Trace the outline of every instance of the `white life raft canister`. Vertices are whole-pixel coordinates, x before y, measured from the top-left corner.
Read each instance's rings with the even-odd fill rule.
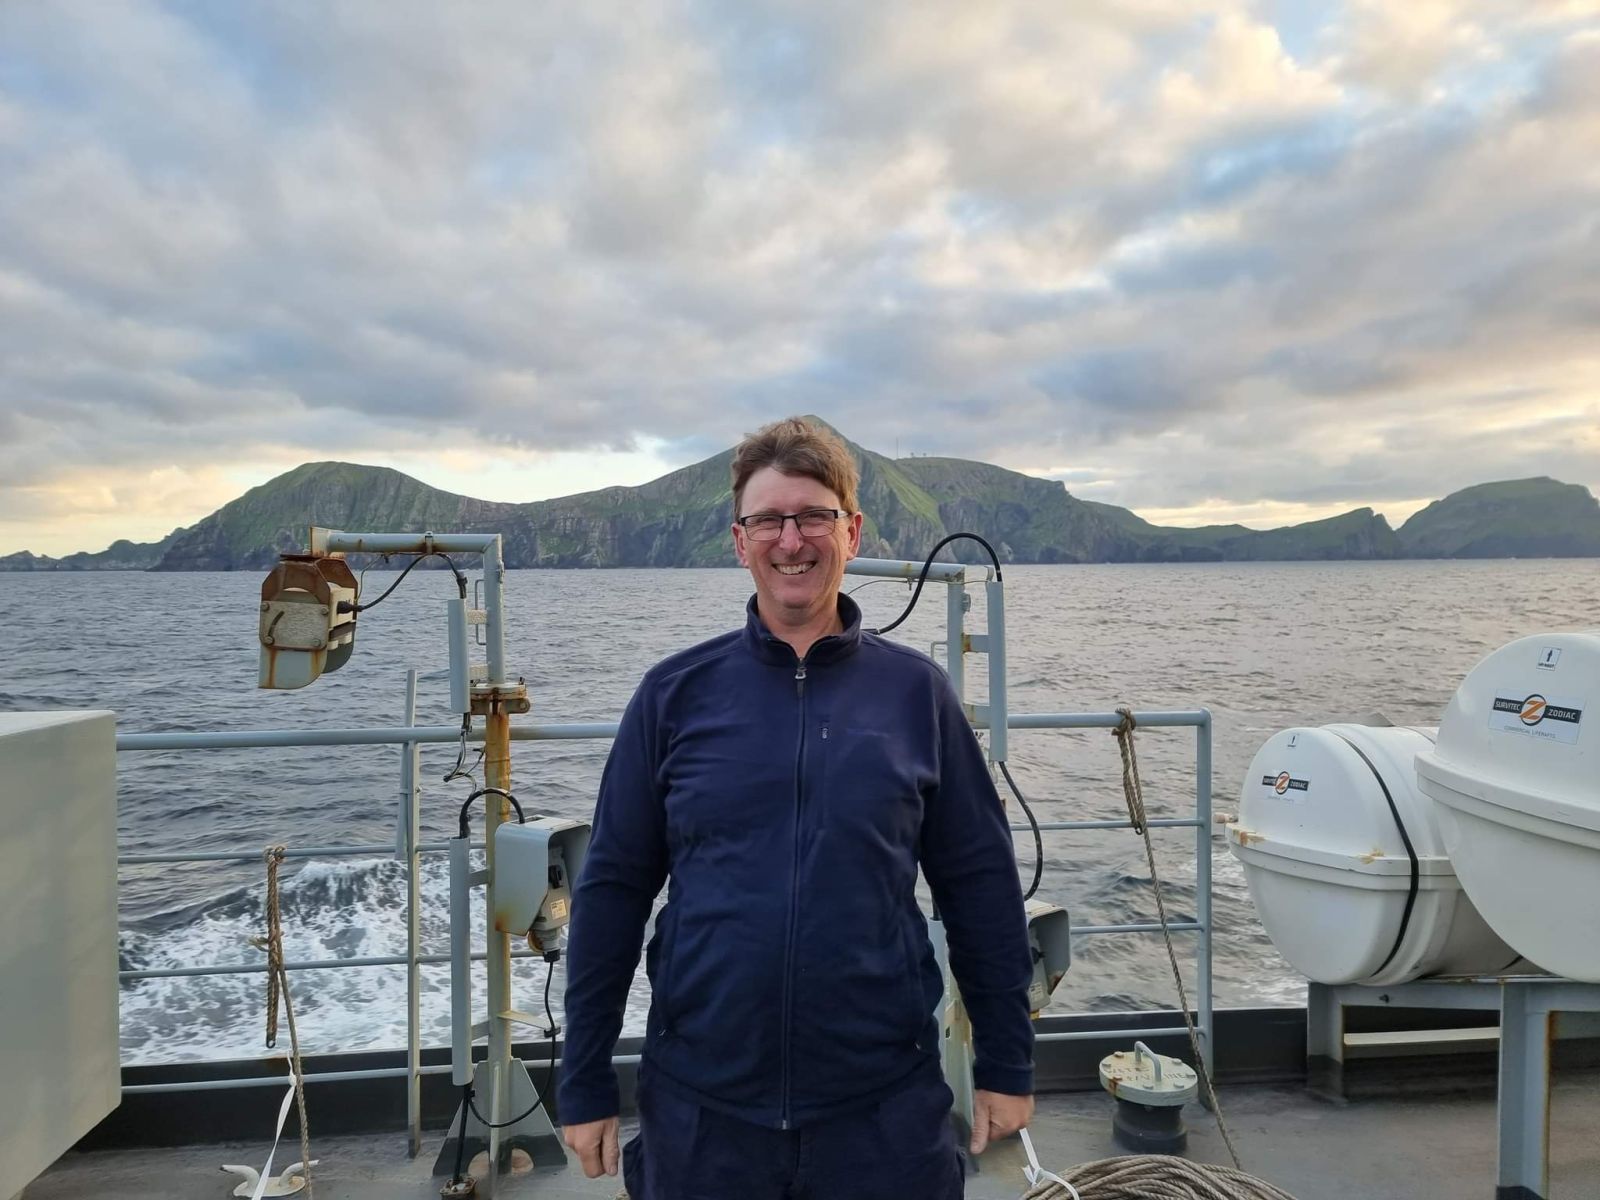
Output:
[[[1522,954],[1551,972],[1584,982],[1600,982],[1600,727],[1600,630],[1526,637],[1495,651],[1470,671],[1453,698],[1439,727],[1438,744],[1417,755],[1418,787],[1438,803],[1445,842],[1466,890],[1493,929]]]
[[[1240,793],[1238,817],[1227,828],[1230,848],[1243,865],[1252,897],[1267,935],[1290,965],[1313,981],[1326,984],[1390,985],[1433,974],[1473,974],[1506,971],[1519,957],[1485,923],[1463,891],[1445,849],[1433,803],[1416,791],[1413,762],[1419,751],[1432,748],[1432,730],[1337,724],[1284,730],[1270,738],[1253,759]]]

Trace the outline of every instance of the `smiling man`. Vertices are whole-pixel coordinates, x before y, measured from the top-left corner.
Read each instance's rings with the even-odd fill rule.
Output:
[[[963,1192],[934,1014],[943,986],[914,891],[920,867],[946,926],[951,965],[972,1019],[976,1053],[973,1152],[1023,1126],[1032,1112],[1031,1026],[1026,993],[1032,967],[1009,827],[974,734],[944,673],[926,656],[862,630],[860,609],[839,588],[862,537],[855,462],[841,439],[800,419],[786,419],[744,439],[733,459],[734,547],[756,586],[742,628],[670,657],[647,672],[626,712],[603,777],[588,856],[576,889],[568,955],[567,1032],[559,1097],[565,1135],[590,1177],[622,1168],[631,1200],[727,1197],[731,1200],[873,1200],[896,1195],[952,1200]],[[653,994],[638,1083],[639,1134],[618,1154],[619,1087],[611,1059],[652,902],[665,883],[668,892],[645,957]]]

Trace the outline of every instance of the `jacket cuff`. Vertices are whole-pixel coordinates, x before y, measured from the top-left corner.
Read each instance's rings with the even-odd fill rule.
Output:
[[[609,1079],[592,1084],[568,1086],[565,1081],[557,1088],[560,1121],[562,1125],[576,1125],[621,1115],[620,1094],[614,1071]]]
[[[1005,1095],[1026,1096],[1033,1094],[1033,1067],[1010,1067],[981,1063],[974,1065],[974,1085],[976,1089],[994,1092]]]

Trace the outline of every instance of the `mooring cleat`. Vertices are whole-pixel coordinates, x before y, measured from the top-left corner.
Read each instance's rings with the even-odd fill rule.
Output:
[[[295,1195],[304,1189],[306,1182],[304,1174],[307,1164],[296,1162],[286,1167],[280,1174],[269,1178],[259,1194],[263,1197],[279,1197]],[[237,1175],[243,1180],[233,1190],[231,1194],[236,1197],[254,1197],[261,1182],[260,1172],[253,1167],[241,1165],[223,1165],[221,1169],[225,1172]],[[320,1160],[312,1160],[309,1166],[315,1167]]]

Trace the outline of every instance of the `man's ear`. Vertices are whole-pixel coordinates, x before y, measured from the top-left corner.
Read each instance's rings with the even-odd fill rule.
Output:
[[[860,511],[852,514],[849,520],[847,535],[847,560],[855,558],[859,554],[864,517]]]
[[[748,568],[749,564],[744,541],[744,530],[735,522],[730,526],[736,557],[740,565]]]

